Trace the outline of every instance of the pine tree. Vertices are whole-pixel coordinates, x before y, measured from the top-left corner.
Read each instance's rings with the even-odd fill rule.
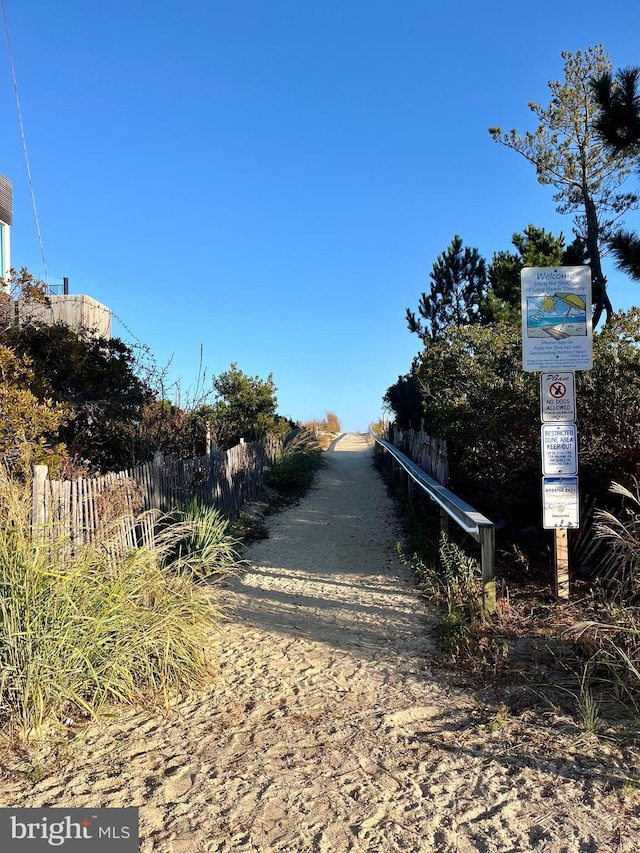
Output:
[[[442,338],[447,329],[453,326],[463,326],[475,322],[478,318],[479,306],[486,295],[487,281],[485,262],[476,248],[463,248],[463,242],[460,236],[455,235],[450,245],[437,259],[430,274],[431,284],[429,293],[422,293],[418,305],[418,313],[421,319],[416,319],[416,313],[407,308],[406,317],[409,330],[419,335],[425,343]]]
[[[640,67],[629,67],[618,71],[614,78],[609,71],[593,81],[593,89],[596,101],[600,110],[594,125],[609,151],[633,158],[640,170]],[[618,267],[634,279],[640,282],[640,236],[632,231],[619,229],[610,237],[609,244],[616,259]]]
[[[530,224],[523,232],[512,234],[512,244],[516,251],[508,250],[495,253],[488,268],[488,278],[490,287],[486,300],[482,303],[480,313],[483,324],[499,321],[521,323],[521,271],[523,267],[543,267],[585,263],[583,245],[572,244],[569,248],[565,248],[565,239],[562,233],[557,237],[544,229]]]
[[[638,202],[637,194],[618,192],[620,187],[630,172],[628,157],[609,150],[593,125],[598,111],[591,80],[611,71],[612,66],[602,46],[598,45],[575,53],[563,51],[561,55],[564,60],[564,81],[550,82],[551,100],[546,108],[533,102],[528,105],[540,123],[535,131],[520,135],[515,129],[503,133],[499,126],[488,129],[495,141],[519,153],[535,166],[540,184],[554,186],[558,212],[574,214],[574,224],[578,234],[583,238],[592,273],[594,313],[592,321],[596,327],[604,311],[608,321],[613,311],[606,287],[606,279],[601,268],[601,252],[620,218]]]

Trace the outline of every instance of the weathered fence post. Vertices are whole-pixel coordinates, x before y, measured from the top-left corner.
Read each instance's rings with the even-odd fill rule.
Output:
[[[164,454],[160,451],[155,451],[153,458],[153,488],[152,505],[158,510],[165,511],[164,491],[162,487],[162,481]]]
[[[47,509],[46,486],[48,471],[48,465],[34,465],[32,492],[32,530],[40,528],[47,522]]]

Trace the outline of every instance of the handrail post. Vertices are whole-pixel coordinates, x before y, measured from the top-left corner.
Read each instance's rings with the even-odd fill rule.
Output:
[[[481,552],[481,561],[483,588],[483,609],[490,614],[495,611],[496,603],[496,590],[494,569],[495,567],[495,529],[493,525],[481,525],[478,530]]]

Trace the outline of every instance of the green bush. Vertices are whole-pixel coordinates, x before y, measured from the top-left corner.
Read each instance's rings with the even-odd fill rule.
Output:
[[[506,323],[489,326],[472,325],[449,330],[445,339],[429,345],[422,354],[416,366],[416,375],[420,385],[426,392],[424,403],[426,427],[429,432],[447,438],[452,489],[491,517],[506,517],[517,523],[540,505],[540,432],[539,393],[536,375],[522,372],[520,328]]]
[[[54,538],[49,528],[31,533],[29,492],[0,472],[0,672],[0,720],[21,730],[24,735],[40,728],[47,719],[97,713],[107,701],[169,701],[183,690],[200,685],[211,672],[208,648],[219,614],[187,575],[172,573],[162,567],[171,542],[168,533],[158,549],[140,548],[115,561],[109,542],[84,546],[64,538]]]
[[[628,311],[615,313],[608,324],[593,336],[593,369],[576,373],[577,422],[579,447],[580,487],[582,492],[595,498],[600,505],[607,505],[609,486],[613,480],[630,489],[640,474],[640,308],[634,307]]]
[[[291,421],[277,413],[276,387],[271,373],[264,381],[258,376],[250,377],[237,367],[237,363],[232,363],[229,370],[212,378],[215,399],[212,407],[206,407],[214,439],[221,449],[228,449],[236,445],[242,437],[248,442],[258,441],[268,435],[282,438],[294,426]]]
[[[541,517],[539,375],[521,370],[522,328],[510,323],[449,328],[444,339],[428,345],[415,363],[414,372],[423,394],[424,415],[428,432],[448,438],[452,489],[495,520],[506,518],[518,525],[538,524]],[[629,487],[640,468],[640,308],[614,314],[609,324],[594,336],[594,369],[576,373],[581,492],[606,505],[609,485],[614,479]]]
[[[419,581],[421,592],[443,612],[438,625],[438,638],[441,651],[455,658],[467,656],[478,646],[476,627],[482,620],[483,590],[481,569],[478,560],[468,554],[446,531],[441,530],[436,550],[428,554],[424,544],[409,562]]]
[[[64,445],[70,457],[89,460],[93,468],[104,472],[123,469],[130,466],[135,455],[137,424],[141,422],[143,407],[151,399],[151,390],[139,375],[134,351],[118,338],[98,337],[60,322],[51,325],[36,322],[9,328],[0,337],[0,342],[9,347],[28,369],[31,376],[27,384],[20,383],[36,397],[40,408],[56,404],[56,410],[66,412],[50,441]]]

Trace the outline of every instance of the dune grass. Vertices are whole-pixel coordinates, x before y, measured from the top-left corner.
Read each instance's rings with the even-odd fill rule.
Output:
[[[231,534],[231,522],[223,512],[214,506],[207,506],[193,499],[176,510],[169,519],[170,524],[167,530],[169,537],[169,552],[168,563],[174,571],[186,572],[199,579],[221,577],[241,565],[238,549],[242,543]]]
[[[605,582],[606,597],[599,601],[595,614],[597,618],[584,620],[571,628],[567,633],[587,662],[587,669],[615,695],[621,697],[635,709],[636,713],[640,712],[640,488],[637,484],[635,494],[622,485],[613,482],[610,491],[624,501],[617,514],[604,510],[597,510],[594,517],[594,540],[605,544],[608,550],[601,562],[600,578]]]
[[[202,684],[210,673],[210,639],[219,615],[206,596],[188,575],[165,569],[165,557],[174,543],[168,531],[157,548],[137,549],[114,560],[109,544],[79,545],[64,538],[54,538],[49,529],[32,532],[30,520],[31,503],[29,491],[0,471],[0,723],[16,728],[25,736],[48,721],[83,714],[94,717],[108,701],[168,703],[183,691]]]
[[[332,411],[326,411],[324,420],[317,419],[308,421],[302,424],[303,429],[309,432],[325,432],[329,434],[336,435],[342,432],[342,428],[340,420],[336,414]]]
[[[267,485],[286,493],[294,493],[304,491],[311,483],[315,474],[325,463],[325,459],[321,445],[312,433],[302,430],[285,443],[267,478]]]

